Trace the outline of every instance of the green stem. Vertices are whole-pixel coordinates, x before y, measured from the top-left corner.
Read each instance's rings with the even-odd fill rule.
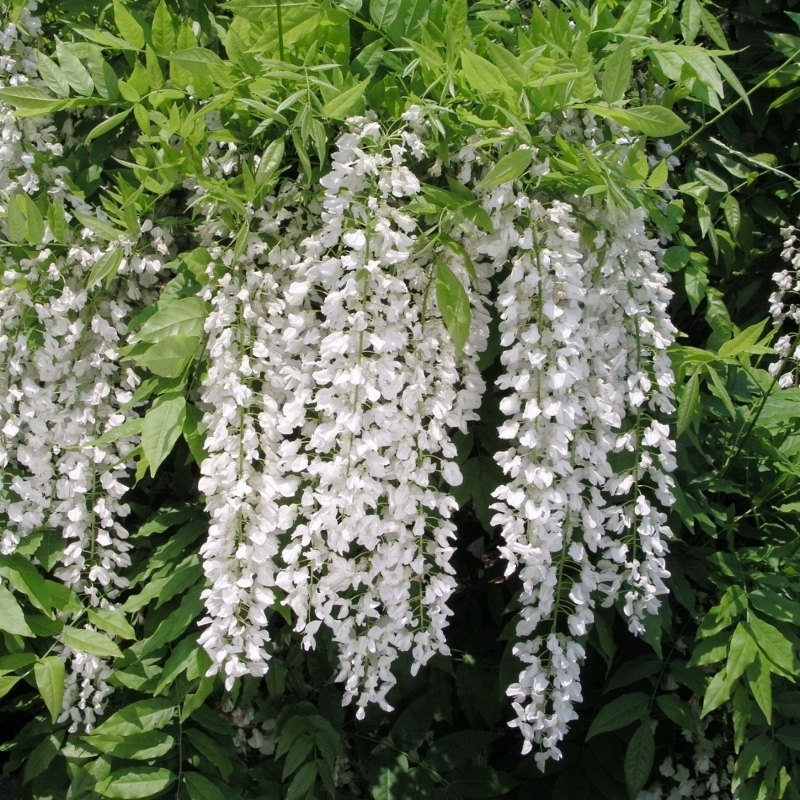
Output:
[[[743,96],[738,97],[734,102],[727,106],[709,121],[705,123],[696,131],[683,141],[672,151],[672,155],[674,155],[693,141],[706,130],[737,107],[759,89],[763,86],[785,67],[789,65],[800,53],[800,48],[798,48],[781,64],[772,70],[760,81],[756,84]]]
[[[276,0],[277,20],[277,27],[279,51],[279,56],[281,61],[285,61],[284,41],[283,34],[282,5],[282,0]]]

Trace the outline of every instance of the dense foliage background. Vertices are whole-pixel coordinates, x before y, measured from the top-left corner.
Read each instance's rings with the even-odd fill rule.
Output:
[[[396,659],[390,713],[370,704],[362,721],[343,700],[335,645],[323,627],[308,651],[279,602],[269,611],[274,651],[264,678],[242,677],[226,687],[197,641],[205,577],[198,551],[209,526],[198,487],[204,435],[196,402],[204,352],[182,341],[171,350],[135,334],[147,316],[133,322],[125,353],[144,378],[132,401],[180,418],[173,430],[137,446],[138,467],[128,492],[131,562],[114,611],[99,611],[54,580],[64,543],[59,532],[40,524],[0,561],[4,771],[23,798],[182,797],[200,800],[227,798],[542,798],[800,798],[800,626],[798,512],[800,508],[800,388],[781,387],[767,368],[776,361],[770,302],[788,228],[799,216],[800,17],[790,3],[755,0],[718,6],[698,0],[551,3],[390,0],[292,3],[64,0],[40,5],[41,30],[33,31],[43,89],[0,89],[25,125],[47,113],[68,145],[41,158],[64,168],[65,192],[106,213],[105,222],[88,213],[69,223],[103,241],[136,240],[142,218],[157,222],[151,249],[170,258],[170,280],[152,280],[158,307],[199,294],[208,263],[188,200],[193,179],[213,198],[239,256],[248,247],[248,204],[275,191],[281,176],[295,179],[304,192],[323,174],[346,117],[370,108],[396,122],[412,100],[458,109],[434,135],[433,151],[445,165],[468,140],[496,155],[493,132],[508,127],[552,156],[543,191],[553,198],[595,193],[610,205],[630,200],[647,208],[674,294],[669,311],[680,335],[671,350],[679,403],[671,425],[677,440],[676,502],[670,512],[669,597],[636,638],[617,607],[597,608],[582,670],[583,700],[562,744],[563,758],[540,765],[523,755],[505,689],[520,673],[512,649],[521,581],[506,574],[499,530],[491,525],[491,493],[503,478],[491,455],[498,450],[500,344],[495,332],[479,365],[488,386],[478,420],[456,438],[464,482],[453,489],[457,502],[456,588],[447,636],[452,656],[436,655],[412,677],[408,653]],[[622,168],[563,138],[543,140],[541,130],[586,103],[642,136]],[[108,705],[90,733],[61,716],[66,652],[85,651],[107,662]],[[21,203],[6,193],[5,264],[36,258],[44,219],[55,233],[68,225],[44,193]],[[418,213],[482,224],[479,207],[444,178]],[[658,99],[686,122],[656,145],[668,117],[648,125],[611,108],[629,84],[629,110]],[[87,282],[110,286],[123,257],[122,247],[96,262]],[[224,169],[227,150],[247,153],[242,171]],[[454,338],[463,335],[457,309],[441,312]],[[521,55],[539,47],[540,66],[521,73]],[[17,1],[5,9],[12,22],[28,11]],[[142,436],[141,421],[129,418],[125,435]],[[781,333],[796,335],[791,319]]]

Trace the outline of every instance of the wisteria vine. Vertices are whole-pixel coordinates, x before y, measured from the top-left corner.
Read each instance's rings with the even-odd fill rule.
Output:
[[[207,583],[200,641],[229,690],[238,676],[266,674],[273,645],[269,617],[285,605],[307,649],[325,625],[339,650],[339,677],[360,718],[371,701],[388,710],[396,656],[409,651],[414,671],[447,648],[446,627],[454,591],[454,487],[462,482],[453,435],[477,419],[486,388],[477,363],[488,342],[492,315],[499,321],[502,372],[495,387],[505,419],[498,434],[509,446],[495,456],[505,478],[494,494],[494,522],[504,538],[501,553],[522,583],[514,653],[520,662],[519,678],[508,689],[526,752],[536,747],[539,763],[554,757],[581,700],[580,667],[597,603],[619,605],[633,633],[642,633],[666,590],[665,556],[675,447],[662,417],[672,412],[672,374],[666,352],[675,334],[665,310],[671,295],[642,209],[605,210],[587,198],[554,198],[537,187],[550,166],[535,153],[524,177],[484,188],[491,161],[505,154],[468,145],[446,164],[425,145],[437,111],[411,104],[396,130],[370,115],[349,119],[324,175],[312,189],[285,180],[262,204],[248,206],[245,234],[232,229],[203,183],[186,182],[199,220],[190,234],[210,258],[196,301],[207,304],[202,373],[196,398],[207,432],[199,485],[211,524],[201,552]],[[137,236],[103,237],[79,220],[106,218],[73,192],[58,159],[72,134],[46,118],[19,120],[4,106],[0,177],[7,240],[14,240],[16,207],[28,222],[23,235],[37,256],[17,261],[12,247],[3,246],[0,426],[2,553],[46,558],[30,537],[57,532],[57,579],[97,608],[114,610],[130,564],[125,499],[139,442],[135,434],[115,436],[112,430],[141,417],[140,375],[120,354],[135,314],[158,300],[157,284],[176,246],[168,232],[146,221]],[[103,660],[61,643],[70,664],[63,719],[90,731],[110,690]],[[431,225],[422,190],[447,167],[492,224],[443,217]],[[4,83],[23,86],[38,79],[30,42],[38,26],[28,10],[2,33]],[[562,119],[560,134],[599,148],[605,135],[590,113]],[[467,299],[469,333],[458,347],[438,284]],[[221,146],[204,160],[207,177],[225,178],[242,168],[235,149]],[[111,280],[88,278],[112,257],[119,260]],[[49,213],[38,217],[31,197],[46,197]],[[92,629],[80,612],[70,622]]]

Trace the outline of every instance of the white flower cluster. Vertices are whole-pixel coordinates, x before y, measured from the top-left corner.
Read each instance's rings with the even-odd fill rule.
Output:
[[[770,297],[770,311],[775,329],[780,328],[787,320],[795,324],[800,323],[800,259],[800,250],[797,246],[797,230],[793,225],[781,231],[785,238],[782,257],[791,266],[773,274],[773,280],[778,288]],[[778,338],[774,346],[779,358],[770,364],[768,370],[773,377],[778,377],[778,383],[781,388],[788,388],[795,383],[796,365],[800,363],[800,345],[796,342],[797,335],[787,333]],[[791,369],[784,371],[787,363],[791,365]]]
[[[58,719],[59,723],[69,722],[69,732],[81,730],[89,734],[95,726],[97,718],[103,714],[105,701],[113,690],[108,681],[113,675],[113,671],[107,663],[97,656],[64,646],[58,654],[65,662],[69,662],[70,668],[66,676],[62,712]]]
[[[698,800],[731,800],[731,779],[734,772],[734,760],[724,735],[709,736],[710,718],[700,722],[700,730],[695,734],[684,730],[683,735],[694,748],[690,757],[667,757],[659,766],[660,777],[638,795],[636,800],[682,800],[689,797]],[[694,695],[689,702],[699,711],[703,699]]]
[[[487,192],[482,204],[492,217],[495,233],[479,237],[474,248],[505,274],[497,298],[505,372],[497,382],[504,395],[500,408],[508,418],[498,431],[512,446],[495,457],[509,480],[497,489],[494,523],[502,527],[507,574],[517,571],[523,584],[515,653],[526,667],[509,690],[527,751],[540,744],[537,761],[561,757],[557,744],[576,715],[573,705],[581,700],[579,666],[585,654],[580,641],[594,620],[595,597],[604,596],[605,606],[620,600],[633,632],[642,633],[644,615],[656,612],[665,588],[666,516],[653,505],[653,498],[670,505],[675,446],[666,427],[651,415],[672,410],[672,375],[666,351],[675,334],[665,310],[671,293],[653,255],[656,245],[645,236],[644,214],[636,210],[613,218],[584,203],[574,208],[558,200],[546,205],[506,184]]]
[[[288,230],[266,256],[268,266],[263,272],[253,264],[232,270],[206,290],[215,309],[208,321],[210,366],[203,397],[210,438],[202,483],[213,522],[203,553],[212,587],[206,594],[208,628],[201,638],[215,665],[229,676],[264,673],[268,656],[265,611],[278,598],[292,609],[309,648],[322,623],[330,628],[340,649],[340,678],[345,684],[346,701],[358,697],[359,715],[371,700],[387,708],[386,694],[396,682],[389,669],[399,651],[412,651],[415,670],[436,652],[448,653],[443,632],[449,612],[446,603],[455,585],[449,564],[454,530],[450,517],[456,505],[440,481],[461,481],[449,432],[475,418],[483,387],[475,360],[488,335],[488,316],[476,297],[476,325],[459,358],[436,307],[434,260],[415,255],[415,222],[402,208],[421,188],[404,161],[423,154],[417,110],[410,110],[409,129],[390,139],[375,122],[359,118],[338,142],[331,173],[324,177],[318,230],[300,241]],[[465,266],[452,257],[449,266],[467,283]],[[256,245],[244,259],[261,256]]]
[[[54,575],[94,606],[109,605],[127,582],[120,572],[130,564],[128,534],[122,522],[130,508],[122,501],[129,464],[125,460],[136,443],[130,436],[99,444],[94,440],[136,415],[130,407],[138,380],[133,371],[121,368],[119,350],[131,316],[153,298],[152,287],[162,263],[159,251],[168,247],[163,232],[153,228],[140,244],[124,238],[107,244],[86,228],[77,235],[68,226],[77,211],[103,217],[68,189],[64,168],[49,163],[62,152],[50,119],[18,120],[4,105],[0,109],[0,188],[4,212],[26,194],[40,193],[52,212],[31,226],[32,205],[24,206],[28,257],[19,258],[19,248],[0,247],[0,476],[0,553],[10,554],[33,534],[43,537],[47,552],[57,551],[60,564]],[[63,719],[91,728],[110,689],[105,683],[109,669],[95,656],[63,647],[63,657],[70,662]],[[16,86],[36,80],[36,52],[31,43],[40,26],[29,5],[21,13],[18,25],[8,24],[0,39],[5,52],[0,61],[3,82]],[[98,287],[87,289],[87,279],[96,263],[114,248],[122,248],[119,276],[108,290]],[[4,224],[5,239],[12,239],[8,212]],[[39,240],[29,237],[39,224]]]

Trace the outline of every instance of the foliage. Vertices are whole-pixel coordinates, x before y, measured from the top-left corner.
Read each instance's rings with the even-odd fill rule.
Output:
[[[799,794],[798,625],[796,511],[798,389],[781,389],[767,367],[775,359],[766,319],[782,228],[798,217],[793,173],[800,151],[773,121],[793,122],[799,42],[781,9],[767,3],[754,23],[739,7],[724,11],[701,2],[558,4],[392,0],[293,3],[68,1],[44,6],[36,62],[42,85],[6,85],[0,93],[23,127],[49,114],[66,145],[36,148],[36,167],[58,190],[4,191],[6,287],[49,298],[53,287],[30,276],[44,248],[65,260],[82,239],[93,254],[83,285],[130,308],[119,338],[120,353],[138,377],[108,430],[92,430],[94,451],[111,462],[136,462],[125,488],[127,548],[107,551],[123,581],[100,604],[84,579],[63,576],[65,541],[57,525],[39,521],[0,557],[0,692],[5,695],[7,774],[18,776],[22,797],[116,798],[161,796],[270,798],[553,797],[661,797],[679,785],[703,797],[782,798]],[[501,448],[501,351],[496,314],[478,366],[488,386],[477,420],[453,437],[464,482],[451,488],[459,505],[449,646],[412,674],[410,652],[397,655],[386,711],[367,705],[363,721],[346,706],[337,641],[323,626],[308,650],[279,594],[269,608],[270,661],[264,677],[208,675],[211,659],[197,642],[207,585],[200,550],[210,525],[197,484],[208,452],[200,386],[208,385],[210,286],[250,249],[260,237],[276,246],[280,234],[262,230],[254,209],[285,205],[288,215],[308,206],[347,119],[371,109],[394,131],[411,102],[438,110],[424,144],[443,172],[407,204],[425,225],[425,245],[440,254],[431,291],[457,352],[470,355],[469,336],[477,327],[470,265],[460,232],[492,234],[493,224],[480,200],[494,188],[513,181],[552,201],[580,196],[621,214],[642,205],[666,245],[662,264],[673,276],[672,318],[686,337],[671,349],[678,389],[677,501],[671,513],[670,598],[634,638],[622,607],[597,608],[594,627],[584,636],[583,701],[562,745],[563,759],[545,767],[523,757],[505,691],[521,672],[514,650],[523,581],[506,573],[499,527],[492,525],[492,492],[504,479],[493,457]],[[46,324],[31,305],[5,329],[25,330],[32,349],[47,350]],[[604,146],[590,147],[569,126],[588,111],[607,134]],[[136,252],[155,267],[142,299],[127,291]],[[472,178],[457,178],[457,152],[468,145],[486,169]],[[13,473],[4,471],[4,524],[13,518]],[[81,652],[89,657],[80,684],[67,680]],[[647,137],[671,137],[681,160]],[[66,694],[73,693],[77,717],[62,714]],[[92,692],[109,692],[93,719]],[[26,17],[18,1],[7,10],[12,21]],[[619,125],[641,137],[619,142]],[[464,281],[447,265],[464,263]]]

